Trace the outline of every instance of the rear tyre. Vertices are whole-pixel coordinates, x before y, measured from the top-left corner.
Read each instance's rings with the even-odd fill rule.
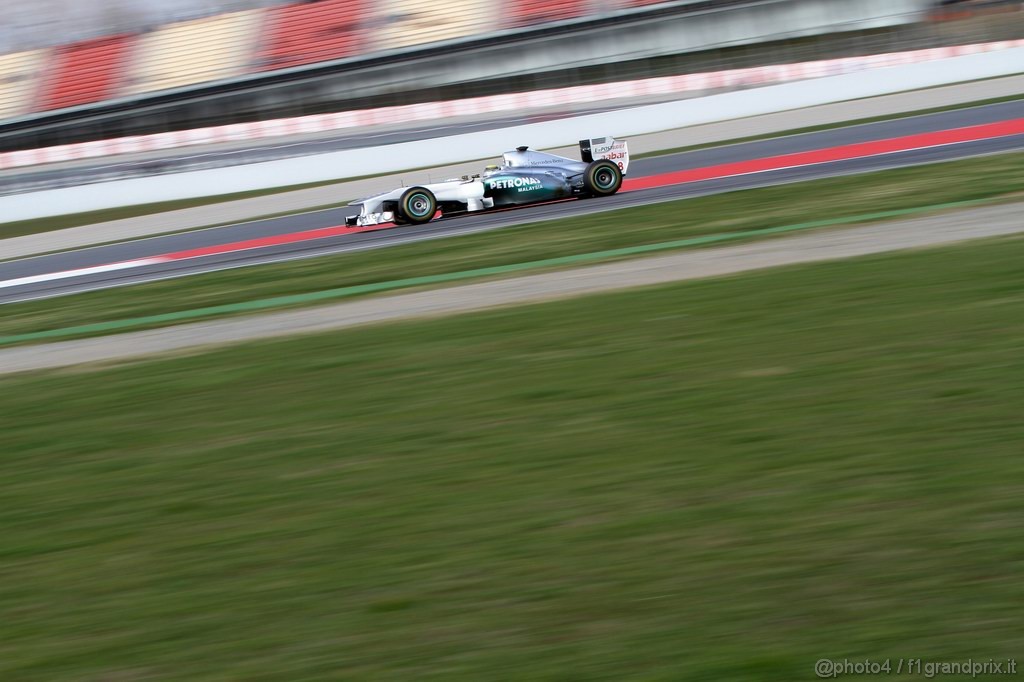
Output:
[[[404,192],[399,199],[395,214],[396,224],[422,224],[430,222],[436,213],[437,209],[437,202],[435,196],[429,189],[422,187],[411,187]]]
[[[594,161],[588,165],[584,173],[584,186],[588,194],[592,196],[609,196],[615,194],[621,187],[623,179],[622,172],[618,165],[611,161],[603,159]]]

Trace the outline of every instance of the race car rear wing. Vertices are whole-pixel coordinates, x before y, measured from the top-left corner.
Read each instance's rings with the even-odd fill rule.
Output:
[[[618,140],[609,136],[583,140],[579,141],[582,161],[589,163],[598,159],[607,159],[618,164],[624,176],[628,172],[629,160],[628,146],[626,140]]]

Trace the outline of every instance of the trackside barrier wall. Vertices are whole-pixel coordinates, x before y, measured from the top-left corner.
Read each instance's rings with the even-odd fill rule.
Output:
[[[357,149],[235,167],[187,172],[168,176],[134,179],[0,197],[0,215],[4,221],[15,221],[149,203],[212,196],[399,171],[405,168],[446,164],[500,155],[503,151],[525,143],[537,149],[571,145],[585,137],[610,134],[620,138],[642,134],[898,92],[1020,73],[1024,68],[1024,47],[1009,50],[956,57],[929,63],[905,65],[777,85],[699,98],[468,134],[397,144],[384,147]]]

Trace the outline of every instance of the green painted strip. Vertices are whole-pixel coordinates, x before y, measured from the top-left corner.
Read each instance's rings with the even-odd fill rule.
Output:
[[[591,262],[641,254],[838,225],[872,221],[929,212],[967,207],[992,202],[991,198],[939,204],[813,221],[777,227],[709,235],[705,236],[512,264],[338,288],[307,293],[195,309],[0,337],[0,346],[32,341],[107,332],[220,315],[278,308],[299,304],[399,289],[457,281],[535,269]]]

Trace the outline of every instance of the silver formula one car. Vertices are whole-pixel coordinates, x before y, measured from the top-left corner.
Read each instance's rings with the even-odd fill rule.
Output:
[[[427,223],[436,217],[563,199],[606,196],[614,194],[619,190],[629,165],[628,143],[609,137],[584,140],[580,142],[581,161],[520,147],[503,155],[501,165],[489,166],[479,175],[465,176],[443,182],[398,189],[354,202],[349,205],[361,205],[360,214],[346,218],[349,226],[364,226],[392,223],[400,225]]]

